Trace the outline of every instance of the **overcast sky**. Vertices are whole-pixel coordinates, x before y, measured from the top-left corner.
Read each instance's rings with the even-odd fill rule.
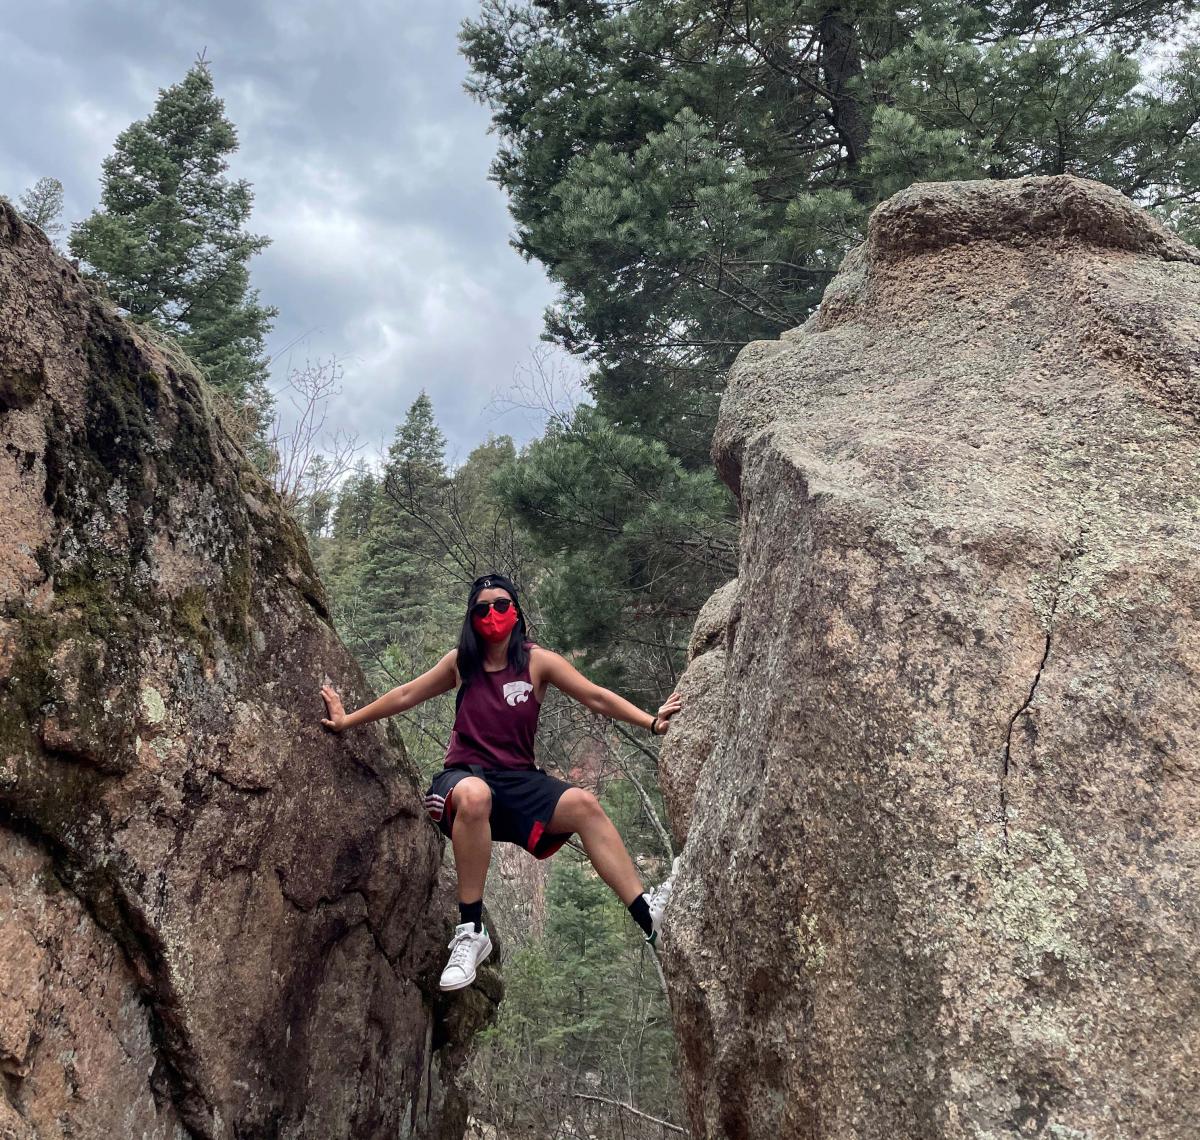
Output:
[[[461,19],[478,11],[478,0],[200,0],[6,0],[0,31],[0,104],[5,110],[0,145],[0,192],[14,199],[43,174],[64,182],[66,223],[84,218],[98,203],[100,167],[120,130],[151,111],[159,88],[180,80],[202,48],[211,60],[215,84],[240,135],[230,174],[251,180],[256,197],[251,229],[274,240],[251,264],[252,282],[280,313],[268,347],[277,357],[274,388],[282,386],[288,366],[335,353],[345,364],[343,391],[330,411],[329,425],[357,433],[374,459],[422,387],[429,392],[453,462],[493,432],[511,434],[519,445],[540,433],[544,417],[526,411],[487,409],[512,391],[514,371],[529,365],[553,291],[539,265],[526,263],[508,243],[513,227],[503,192],[486,177],[498,138],[487,133],[489,113],[462,90],[467,65],[456,49]]]

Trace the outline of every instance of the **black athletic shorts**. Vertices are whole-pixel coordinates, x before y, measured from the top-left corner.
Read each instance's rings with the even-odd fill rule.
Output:
[[[549,857],[566,842],[571,833],[551,833],[547,829],[562,793],[577,785],[563,781],[538,768],[520,770],[508,769],[492,769],[473,766],[445,768],[435,776],[425,796],[426,810],[446,837],[451,837],[454,812],[453,788],[461,779],[476,775],[488,784],[492,795],[490,821],[493,840],[514,843],[540,859]]]

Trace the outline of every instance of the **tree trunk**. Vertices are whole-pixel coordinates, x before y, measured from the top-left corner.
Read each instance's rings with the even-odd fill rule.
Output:
[[[845,149],[852,178],[856,175],[868,141],[873,108],[864,98],[864,93],[856,89],[863,70],[857,32],[854,22],[841,7],[831,7],[823,14],[819,23],[819,65],[823,83],[831,95],[831,118]],[[867,194],[867,188],[855,179],[854,193],[861,201]]]

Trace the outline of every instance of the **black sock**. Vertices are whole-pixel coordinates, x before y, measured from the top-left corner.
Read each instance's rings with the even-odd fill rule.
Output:
[[[651,934],[653,929],[651,916],[645,894],[641,894],[626,907],[630,914],[648,938]]]
[[[473,923],[475,932],[480,932],[482,928],[482,899],[469,903],[459,902],[460,924]]]

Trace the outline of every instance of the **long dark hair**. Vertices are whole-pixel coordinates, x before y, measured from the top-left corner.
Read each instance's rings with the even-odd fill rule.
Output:
[[[483,670],[483,662],[485,658],[485,643],[473,626],[471,618],[471,608],[476,602],[480,593],[485,589],[500,588],[506,590],[517,606],[517,622],[510,634],[507,653],[509,666],[521,671],[528,665],[530,655],[525,643],[528,639],[525,619],[515,586],[507,576],[497,573],[490,573],[477,578],[471,585],[458,646],[457,667],[462,680],[461,693]]]

